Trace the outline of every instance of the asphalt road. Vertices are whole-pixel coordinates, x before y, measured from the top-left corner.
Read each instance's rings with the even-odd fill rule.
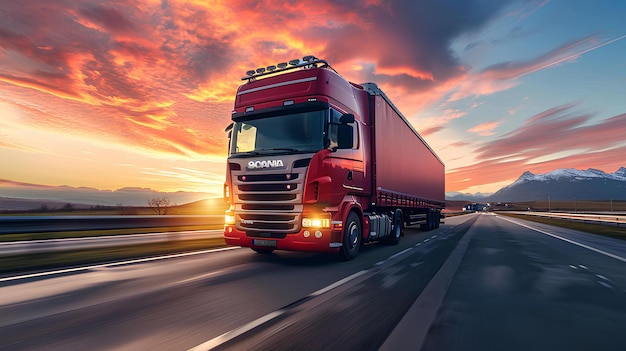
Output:
[[[528,227],[513,223],[508,219],[486,214],[473,214],[448,219],[439,229],[428,232],[409,228],[398,246],[368,245],[354,261],[342,262],[328,255],[285,252],[261,256],[247,249],[236,249],[84,269],[33,276],[0,278],[0,349],[5,350],[144,350],[230,349],[235,350],[357,350],[397,349],[424,350],[623,350],[626,343],[626,242],[605,239],[582,240],[589,236],[515,219]],[[560,235],[566,241],[547,234]]]

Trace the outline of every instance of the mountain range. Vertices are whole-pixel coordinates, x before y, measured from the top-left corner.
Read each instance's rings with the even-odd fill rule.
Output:
[[[543,174],[534,174],[528,171],[524,172],[516,181],[492,194],[447,194],[446,199],[451,200],[465,200],[479,202],[519,202],[523,201],[552,200],[626,200],[626,168],[622,167],[613,173],[608,173],[595,169],[579,170],[571,168],[557,170]]]
[[[130,187],[113,190],[102,190],[86,187],[52,186],[18,182],[0,179],[0,210],[30,210],[45,207],[51,209],[58,209],[67,204],[72,204],[72,208],[87,208],[95,206],[148,206],[148,200],[165,197],[169,199],[173,205],[180,205],[204,199],[215,197],[215,194],[200,192],[187,192],[183,191],[171,192],[161,192],[151,189]]]

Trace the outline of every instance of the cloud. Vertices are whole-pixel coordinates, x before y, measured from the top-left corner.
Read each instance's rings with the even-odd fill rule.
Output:
[[[243,71],[248,69],[312,53],[330,60],[334,66],[345,68],[346,76],[377,82],[397,96],[407,95],[413,102],[397,99],[409,116],[441,95],[447,88],[450,80],[465,74],[463,67],[449,49],[450,42],[462,33],[479,29],[510,2],[504,1],[463,2],[453,8],[439,2],[417,3],[398,1],[344,1],[322,0],[314,3],[268,0],[256,3],[237,0],[206,3],[194,1],[140,2],[136,1],[84,2],[76,6],[63,2],[34,1],[27,3],[7,3],[0,18],[0,80],[18,87],[36,90],[50,96],[40,98],[43,112],[51,115],[47,120],[31,114],[32,121],[47,129],[58,125],[68,126],[80,119],[76,128],[56,129],[64,133],[95,134],[102,138],[182,157],[195,157],[200,154],[222,152],[227,142],[222,134],[198,141],[199,128],[220,129],[228,122],[228,110]],[[46,106],[59,105],[63,101],[84,105],[82,113],[59,113]],[[352,69],[353,63],[363,63],[367,69],[357,72]],[[418,104],[414,103],[417,93],[423,94]]]
[[[428,128],[420,131],[419,134],[424,137],[434,134],[440,131],[445,127],[442,126],[436,126]]]
[[[494,129],[495,129],[500,125],[502,121],[500,120],[501,121],[496,121],[483,123],[475,126],[469,129],[468,128],[468,132],[474,133],[480,136],[490,136],[495,134]]]
[[[616,169],[623,166],[626,147],[624,143],[623,132],[626,128],[626,114],[620,114],[600,121],[594,124],[589,124],[594,115],[576,112],[577,103],[572,103],[555,107],[528,118],[522,126],[494,140],[480,144],[473,152],[477,160],[475,164],[454,169],[448,171],[446,182],[449,191],[462,190],[470,184],[474,186],[488,184],[508,179],[515,180],[525,169],[539,174],[559,168],[605,168]]]
[[[531,60],[515,62],[502,62],[491,66],[477,72],[470,72],[465,79],[460,81],[454,93],[450,97],[449,101],[456,101],[465,98],[475,96],[486,95],[512,88],[519,84],[518,79],[526,75],[534,73],[541,70],[556,66],[565,62],[572,62],[584,54],[621,40],[626,38],[626,35],[609,40],[602,40],[596,35],[592,35],[581,39],[568,42],[561,45]]]

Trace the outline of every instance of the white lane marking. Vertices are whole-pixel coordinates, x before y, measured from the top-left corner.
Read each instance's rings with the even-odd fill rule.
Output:
[[[420,242],[414,245],[416,246],[416,247],[421,245],[423,243]]]
[[[315,297],[325,293],[350,281],[368,272],[368,270],[363,270],[358,272],[340,280],[327,286],[327,287],[321,289],[309,295],[311,297]]]
[[[596,277],[605,281],[611,282],[609,281],[612,281],[608,278],[600,274],[596,274]]]
[[[571,265],[570,263],[569,267],[575,270],[579,268],[578,267],[574,265]]]
[[[396,258],[412,250],[412,248],[408,248],[391,256],[386,260],[391,260]]]
[[[47,276],[59,274],[77,272],[90,270],[96,268],[101,268],[118,266],[130,264],[162,260],[166,259],[190,256],[209,253],[239,249],[239,245],[238,246],[230,247],[215,249],[199,251],[155,257],[146,258],[124,261],[102,264],[80,267],[56,270],[9,277],[0,278],[0,282],[12,281],[30,278]]]
[[[285,313],[286,309],[279,309],[242,326],[234,329],[205,342],[190,349],[187,351],[205,351],[210,350],[227,342]],[[329,285],[308,295],[307,297],[317,297],[350,281],[369,272],[369,270],[362,270]],[[408,248],[398,253],[397,253],[382,261],[377,262],[375,266],[381,265],[390,260],[412,250],[412,248]]]
[[[626,263],[626,258],[595,248],[560,236],[529,226],[500,216],[498,217],[500,218],[523,227],[533,230],[538,232],[567,242],[584,248],[604,255],[618,260]],[[578,266],[584,269],[587,269],[587,267],[583,265]]]
[[[251,322],[245,325],[227,332],[223,334],[205,342],[190,349],[187,351],[204,351],[209,350],[222,344],[237,337],[285,313],[283,309],[270,313]]]
[[[437,235],[434,235],[430,237],[433,238],[433,239],[437,237]]]
[[[607,288],[612,289],[614,288],[610,285],[602,281],[598,281],[598,285],[599,284]]]
[[[426,242],[427,242],[431,239],[427,238],[423,241]]]
[[[227,332],[190,349],[187,351],[203,351],[210,350],[227,342],[253,329],[262,325],[283,314],[288,310],[285,309],[281,309],[270,313],[244,325]],[[368,272],[368,270],[362,270],[327,286],[309,295],[309,297],[316,297],[342,285]]]

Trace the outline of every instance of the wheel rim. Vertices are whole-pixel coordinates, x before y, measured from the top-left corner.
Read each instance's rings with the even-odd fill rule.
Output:
[[[350,225],[349,230],[349,240],[350,248],[353,249],[357,246],[359,238],[358,233],[358,226],[353,221]]]

